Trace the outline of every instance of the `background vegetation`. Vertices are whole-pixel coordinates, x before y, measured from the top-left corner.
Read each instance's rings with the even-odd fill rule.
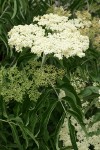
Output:
[[[62,5],[65,10],[70,10],[74,17],[77,10],[81,11],[86,10],[94,17],[99,18],[100,14],[100,0],[61,0],[57,1],[51,0],[0,0],[0,93],[1,91],[0,98],[0,150],[52,150],[65,149],[72,149],[70,148],[63,148],[61,142],[59,145],[59,133],[65,117],[67,112],[69,116],[69,126],[70,136],[72,140],[72,143],[74,150],[77,150],[76,141],[73,137],[73,133],[75,130],[70,121],[70,116],[74,116],[81,126],[86,133],[84,122],[83,119],[85,115],[88,118],[94,115],[100,116],[100,109],[96,101],[99,95],[97,90],[100,89],[100,49],[97,50],[95,46],[92,45],[92,41],[91,39],[90,47],[86,54],[86,57],[81,59],[76,57],[68,59],[69,60],[64,59],[61,62],[56,59],[48,59],[47,63],[47,70],[42,78],[40,78],[41,72],[39,69],[40,65],[37,61],[35,65],[33,60],[38,58],[32,54],[24,52],[20,55],[15,52],[14,50],[10,49],[7,42],[8,38],[8,33],[12,27],[21,24],[30,24],[32,21],[34,16],[41,15],[45,14],[49,8],[51,11],[53,6],[61,7]],[[72,73],[80,76],[86,84],[86,88],[78,95],[75,89],[70,82]],[[68,94],[65,98],[67,105],[63,101],[59,101],[57,93],[59,93],[60,89],[62,89]],[[89,101],[90,107],[87,107],[83,115],[81,104],[81,97],[85,100]],[[46,83],[48,75],[53,85]],[[97,86],[93,86],[93,82],[97,83]],[[38,87],[34,87],[33,83]],[[54,66],[49,67],[50,64]],[[52,72],[53,76],[50,76]],[[28,94],[28,89],[30,89]],[[56,90],[54,87],[55,84]]]

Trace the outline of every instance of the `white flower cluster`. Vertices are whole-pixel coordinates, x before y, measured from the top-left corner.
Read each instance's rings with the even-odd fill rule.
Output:
[[[98,100],[100,103],[100,89],[98,92],[99,94]]]
[[[89,119],[90,120],[85,119],[86,127],[88,131],[88,133],[90,133],[95,132],[96,133],[92,135],[88,137],[86,135],[79,124],[78,124],[76,120],[72,117],[71,120],[72,123],[75,128],[76,132],[77,145],[79,150],[90,150],[90,146],[93,146],[95,150],[100,150],[100,134],[97,135],[96,132],[99,132],[100,130],[100,121],[97,122],[90,126],[89,124],[92,122],[93,122],[93,117]],[[70,145],[71,147],[71,143],[69,141],[70,135],[69,137],[68,125],[67,125],[68,123],[67,118],[65,118],[64,123],[61,129],[60,134],[60,140],[64,141],[63,142],[63,146],[67,147],[68,146]]]
[[[85,81],[79,76],[75,74],[72,74],[71,77],[71,83],[72,85],[75,89],[78,94],[83,90],[84,90],[84,89],[86,86],[86,79]]]
[[[21,51],[23,50],[23,47],[27,47],[31,49],[31,52],[40,56],[41,56],[41,53],[44,53],[45,55],[50,54],[54,54],[54,56],[60,58],[58,59],[62,59],[64,55],[66,58],[77,55],[77,56],[81,57],[85,56],[85,53],[84,53],[89,47],[89,38],[86,36],[81,35],[79,30],[78,29],[71,20],[68,20],[68,17],[62,16],[60,16],[56,14],[47,14],[40,17],[35,17],[34,20],[36,24],[32,25],[33,24],[27,25],[22,25],[16,26],[8,33],[9,39],[8,38],[8,43],[11,47],[15,47],[16,51],[20,52]]]
[[[68,119],[66,118],[65,117],[64,122],[62,126],[61,130],[59,134],[59,140],[62,141],[63,141],[63,146],[65,147],[72,146],[70,138],[69,130],[68,125]]]
[[[82,111],[85,112],[84,107],[85,109],[88,105],[89,107],[89,102],[87,101],[83,101],[85,100],[81,99],[82,103]]]
[[[10,30],[9,34],[8,32],[9,39],[8,40],[8,44],[11,45],[9,46],[13,48],[15,46],[16,51],[18,52],[22,51],[22,48],[25,47],[32,48],[33,44],[34,46],[34,41],[40,40],[39,39],[39,38],[41,39],[44,35],[45,34],[43,29],[41,28],[43,27],[39,27],[36,25],[31,24],[29,25],[22,25],[14,26],[14,28]]]
[[[95,81],[91,84],[96,87],[96,86],[100,86],[100,83],[96,81]]]
[[[91,21],[87,20],[84,20],[80,18],[77,18],[70,20],[71,23],[75,25],[75,27],[80,28],[84,28],[85,27],[89,28],[92,24]]]
[[[60,92],[58,96],[59,100],[60,100],[66,96],[65,91],[61,89],[60,88]]]
[[[34,17],[33,21],[37,21],[37,24],[41,26],[45,26],[47,30],[48,29],[51,29],[53,31],[60,31],[60,32],[64,30],[66,29],[64,28],[70,28],[68,29],[72,28],[72,30],[75,30],[76,29],[74,25],[73,27],[73,23],[72,25],[68,20],[68,17],[64,16],[58,16],[60,15],[49,13],[51,14],[46,14],[40,17],[41,16],[35,17]],[[70,25],[72,26],[69,26]]]

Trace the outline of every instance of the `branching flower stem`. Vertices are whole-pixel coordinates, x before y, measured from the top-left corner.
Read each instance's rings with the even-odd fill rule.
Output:
[[[13,124],[17,126],[20,126],[15,123],[10,121],[9,121],[1,119],[0,120],[2,122],[4,122],[9,124]]]
[[[61,100],[60,98],[59,100],[59,93],[58,95],[57,91],[51,81],[49,81],[52,87],[56,94],[58,98],[59,103],[60,102],[63,109],[67,117],[67,113],[65,108]]]

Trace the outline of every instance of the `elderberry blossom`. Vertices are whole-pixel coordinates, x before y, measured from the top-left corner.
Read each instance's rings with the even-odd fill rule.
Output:
[[[91,146],[94,147],[95,150],[100,150],[100,133],[99,135],[100,127],[100,121],[94,122],[93,123],[94,116],[88,119],[84,119],[84,121],[86,125],[87,131],[90,134],[87,136],[77,121],[72,117],[71,118],[71,122],[74,127],[75,127],[76,135],[76,141],[78,149],[79,150],[91,150],[90,146],[91,148]],[[62,141],[63,141],[63,147],[67,147],[66,148],[69,146],[73,146],[72,145],[69,139],[70,139],[70,137],[68,127],[68,120],[67,116],[64,120],[64,122],[62,126],[61,130],[59,134],[59,140]]]
[[[85,52],[89,47],[89,38],[86,36],[81,35],[80,32],[73,22],[74,21],[68,20],[68,17],[64,16],[60,16],[56,14],[54,14],[50,13],[52,14],[47,14],[40,17],[40,16],[34,18],[34,24],[26,25],[22,25],[14,26],[14,27],[8,34],[9,37],[8,42],[9,46],[13,48],[18,52],[22,52],[23,50],[23,48],[29,48],[31,52],[32,53],[36,54],[40,57],[43,52],[46,56],[48,54],[52,54],[60,59],[62,59],[64,55],[67,58],[77,55],[77,56],[81,57],[85,56]]]

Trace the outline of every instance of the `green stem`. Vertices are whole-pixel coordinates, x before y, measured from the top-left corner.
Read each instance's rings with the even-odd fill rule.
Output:
[[[60,102],[65,113],[67,115],[66,109],[65,108],[61,100],[60,98],[59,100],[59,95],[56,90],[54,86],[50,80],[48,78],[48,80],[50,83],[56,94],[58,98],[59,103]],[[41,69],[42,68],[44,64],[46,59],[46,55],[43,53],[42,61],[41,65]]]
[[[56,94],[58,98],[59,103],[60,102],[63,109],[67,117],[67,112],[61,100],[60,98],[59,100],[59,95],[56,90],[53,84],[49,81]]]
[[[20,126],[16,124],[17,123],[11,122],[6,120],[0,119],[1,122],[4,122],[9,124],[13,124],[17,126]]]
[[[87,9],[89,13],[90,8],[88,0],[86,0],[87,5]]]
[[[41,65],[41,69],[42,68],[44,64],[46,59],[46,55],[43,53],[42,61]]]

